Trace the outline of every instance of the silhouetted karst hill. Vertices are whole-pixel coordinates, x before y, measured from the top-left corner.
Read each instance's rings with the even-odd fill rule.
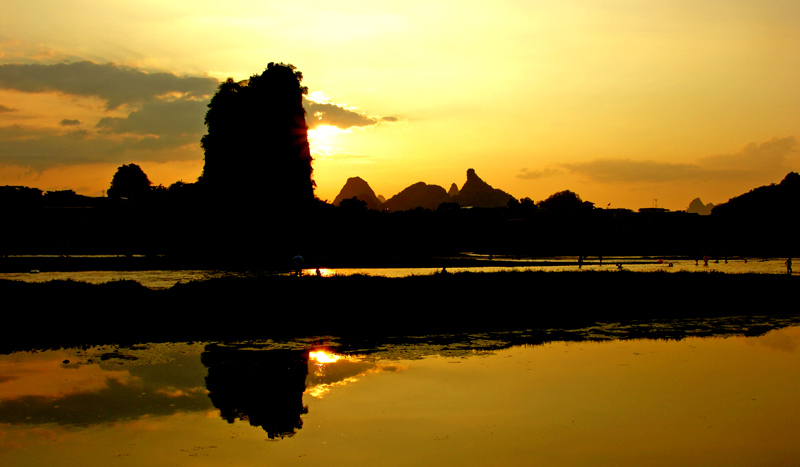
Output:
[[[783,217],[800,214],[800,174],[791,171],[778,185],[773,184],[756,188],[745,194],[732,198],[728,202],[715,206],[712,211],[715,216],[738,217],[773,217],[777,220]]]
[[[403,211],[415,209],[419,207],[432,210],[437,209],[441,203],[450,201],[450,197],[442,186],[434,185],[429,185],[422,182],[418,182],[406,188],[396,195],[392,197],[384,203],[383,208],[389,211]]]
[[[450,197],[454,197],[458,195],[459,193],[458,187],[457,187],[456,183],[452,183],[449,190],[448,189],[448,194]]]
[[[699,198],[695,198],[690,204],[687,209],[687,213],[696,213],[702,215],[710,215],[712,210],[714,207],[713,203],[704,204]]]
[[[376,196],[374,192],[367,182],[359,177],[350,177],[332,203],[337,206],[340,205],[341,201],[355,197],[358,199],[367,203],[367,209],[380,210],[382,205],[381,201]]]
[[[261,75],[252,75],[248,80],[237,82],[230,78],[222,83],[208,105],[205,121],[208,131],[201,141],[205,159],[202,177],[205,188],[214,198],[248,204],[252,207],[268,205],[273,209],[278,207],[289,210],[310,206],[314,199],[314,188],[312,163],[302,100],[309,90],[301,84],[303,74],[290,64],[270,63]]]
[[[495,189],[481,179],[476,173],[474,169],[470,168],[467,172],[467,180],[457,195],[452,199],[457,202],[462,206],[484,207],[488,208],[497,207],[505,207],[510,200],[514,198],[509,194],[499,189]]]

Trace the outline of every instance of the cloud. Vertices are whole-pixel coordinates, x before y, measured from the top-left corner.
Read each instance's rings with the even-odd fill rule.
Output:
[[[797,153],[798,143],[794,135],[782,138],[774,137],[768,141],[761,143],[752,142],[744,146],[742,150],[736,153],[715,155],[702,158],[699,162],[703,167],[712,167],[719,170],[756,170],[760,171],[777,167],[786,168],[789,156]]]
[[[306,120],[310,129],[323,125],[335,126],[342,129],[347,129],[353,127],[364,127],[374,125],[378,123],[378,119],[370,117],[365,114],[350,110],[338,105],[326,103],[319,103],[308,100],[305,100],[304,104],[307,114]]]
[[[140,109],[131,113],[126,118],[112,117],[103,117],[96,126],[103,131],[118,134],[130,133],[142,135],[198,135],[197,141],[199,142],[199,135],[205,134],[204,117],[207,110],[207,101],[181,100],[175,101],[155,101],[144,103]]]
[[[219,81],[208,77],[179,76],[171,73],[151,73],[114,64],[99,64],[88,61],[71,63],[45,64],[0,64],[0,88],[27,93],[60,94],[73,98],[64,106],[77,105],[84,114],[88,108],[80,99],[101,98],[103,108],[96,111],[97,123],[79,131],[74,129],[94,117],[86,116],[79,119],[62,119],[57,125],[40,127],[15,124],[0,127],[0,164],[15,165],[41,171],[51,167],[91,163],[115,163],[146,160],[172,161],[203,157],[198,143],[205,130],[203,122],[209,100],[218,87]],[[63,113],[74,111],[58,108],[51,111]],[[9,112],[15,110],[3,106],[0,111]],[[129,111],[125,117],[120,116],[120,110]]]
[[[0,165],[12,165],[30,169],[40,172],[53,167],[97,163],[111,163],[116,164],[150,160],[162,162],[183,160],[202,157],[202,153],[199,147],[199,135],[164,135],[160,136],[124,134],[120,135],[95,132],[84,129],[64,132],[61,128],[46,128],[17,125],[0,127]]]
[[[184,99],[206,99],[213,95],[219,83],[216,79],[208,77],[177,76],[171,73],[148,73],[144,71],[111,63],[101,64],[88,61],[82,61],[71,63],[45,64],[8,64],[0,65],[0,87],[28,93],[61,93],[69,95],[87,97],[97,97],[104,100],[107,110],[115,109],[124,104],[136,104],[172,94],[177,95]]]
[[[795,137],[789,136],[782,138],[774,138],[762,143],[747,143],[740,152],[729,154],[720,154],[701,158],[695,163],[677,163],[648,160],[640,161],[628,159],[597,159],[584,162],[558,164],[562,168],[573,173],[585,176],[592,181],[603,183],[652,183],[703,180],[724,180],[745,179],[757,174],[773,178],[781,178],[791,169],[791,157],[797,154],[798,143]],[[534,179],[557,174],[556,170],[548,169],[533,172],[523,168],[516,178],[527,179]]]
[[[7,106],[0,104],[0,113],[11,112],[17,111],[17,109],[7,107]]]
[[[598,159],[586,162],[561,164],[563,168],[571,172],[586,176],[593,181],[605,183],[624,182],[663,182],[696,179],[706,176],[706,171],[696,164],[686,164],[650,161],[635,161],[627,159]]]
[[[540,170],[530,170],[526,168],[522,168],[515,178],[526,180],[531,180],[544,178],[556,175],[561,173],[564,171],[554,168],[548,168]]]
[[[400,118],[395,116],[377,117],[371,117],[364,113],[349,109],[341,105],[321,102],[316,102],[308,99],[304,99],[304,107],[307,113],[306,120],[310,130],[323,125],[328,125],[337,127],[341,129],[346,129],[354,127],[364,127],[373,126],[383,122],[392,123],[400,121]]]

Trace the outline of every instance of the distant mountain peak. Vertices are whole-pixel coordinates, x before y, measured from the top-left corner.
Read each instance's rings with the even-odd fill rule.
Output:
[[[474,169],[471,168],[467,170],[467,180],[459,192],[455,199],[461,206],[486,207],[505,207],[510,200],[514,198],[506,192],[494,188],[479,177]]]
[[[332,204],[339,206],[342,200],[356,198],[367,203],[369,209],[392,211],[404,211],[419,208],[434,210],[438,208],[440,204],[447,202],[455,202],[462,206],[493,208],[498,207],[506,207],[509,201],[515,199],[511,195],[501,190],[494,188],[479,177],[474,169],[467,169],[467,179],[460,191],[454,182],[448,191],[440,186],[417,182],[404,189],[399,193],[386,200],[379,199],[366,181],[358,177],[349,178]]]
[[[456,183],[452,183],[449,190],[448,189],[448,194],[450,197],[454,197],[458,195],[459,191],[459,190]]]
[[[449,196],[442,186],[434,185],[429,185],[423,182],[417,182],[386,201],[383,206],[384,209],[390,211],[402,211],[420,208],[435,210],[441,203],[449,201]]]
[[[710,215],[714,205],[713,203],[705,204],[698,198],[694,198],[689,205],[686,212],[689,213],[696,213],[702,215]]]
[[[341,202],[346,199],[356,198],[367,203],[367,209],[380,210],[382,204],[372,189],[367,182],[359,177],[350,177],[334,200],[333,204],[339,206]]]

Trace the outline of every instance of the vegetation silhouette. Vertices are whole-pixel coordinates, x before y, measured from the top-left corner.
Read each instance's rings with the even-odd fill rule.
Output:
[[[200,141],[206,157],[201,181],[213,198],[261,206],[262,209],[275,208],[297,209],[307,207],[314,199],[313,171],[302,99],[309,89],[301,85],[303,74],[290,64],[270,63],[265,71],[244,81],[236,82],[231,78],[222,83],[210,102],[205,118],[207,133]]]
[[[290,64],[270,63],[264,72],[239,83],[230,78],[221,84],[209,104],[205,119],[207,134],[200,140],[206,158],[203,172],[199,180],[205,196],[198,214],[209,221],[204,227],[204,240],[184,252],[189,255],[201,254],[215,261],[226,261],[241,267],[256,267],[265,263],[274,263],[297,252],[309,241],[307,231],[315,201],[312,163],[302,98],[309,90],[301,84],[303,74]]]
[[[800,198],[796,173],[789,173],[782,183],[756,189],[719,206],[708,216],[680,211],[653,210],[597,209],[572,192],[560,192],[536,204],[528,198],[510,200],[503,208],[466,208],[455,201],[441,203],[435,210],[422,208],[392,212],[368,209],[361,198],[343,200],[338,207],[316,199],[309,208],[283,212],[232,200],[226,203],[210,204],[201,180],[195,183],[176,182],[168,187],[150,187],[149,195],[131,200],[82,197],[69,190],[45,193],[30,187],[0,187],[0,205],[8,228],[0,230],[0,270],[11,272],[32,270],[206,268],[291,270],[294,255],[304,256],[308,267],[420,266],[437,257],[452,257],[468,252],[514,257],[647,255],[721,258],[737,256],[798,257],[800,246],[793,235],[792,222],[799,214]],[[125,261],[77,259],[81,255],[114,255],[131,257]],[[58,258],[24,258],[17,255],[54,255]],[[568,202],[549,204],[555,199]],[[447,265],[437,260],[435,267]]]
[[[132,200],[144,198],[150,194],[152,183],[147,176],[139,166],[135,164],[129,164],[120,166],[112,179],[110,187],[107,192],[109,198],[114,199],[128,199]]]
[[[800,215],[800,175],[796,172],[789,172],[780,183],[759,187],[714,207],[710,217],[714,220],[711,235],[718,239],[718,246],[721,251],[718,256],[730,256],[734,254],[747,254],[753,251],[768,257],[798,256],[798,244],[795,229],[795,221]]]
[[[581,329],[601,323],[649,323],[691,319],[753,316],[756,325],[764,316],[798,324],[800,316],[795,308],[785,306],[785,298],[796,292],[800,276],[783,274],[731,274],[696,272],[669,272],[637,273],[624,270],[556,272],[530,271],[483,273],[453,272],[448,265],[448,273],[396,278],[365,276],[336,276],[330,277],[275,275],[229,277],[179,284],[164,290],[152,290],[130,280],[97,284],[63,281],[40,283],[0,280],[0,293],[8,310],[38,310],[34,313],[15,313],[0,332],[0,352],[29,348],[184,341],[233,342],[329,335],[360,339],[451,333],[507,332],[516,330]],[[222,394],[213,404],[229,413],[253,414],[266,409],[251,401],[270,379],[252,367],[268,368],[305,357],[295,355],[284,360],[228,349],[213,354],[242,353],[252,364],[246,369],[224,365],[209,381],[209,390]],[[301,394],[301,369],[286,365],[296,377],[293,387],[275,390]],[[79,304],[80,314],[64,314],[64,304]],[[299,396],[284,397],[292,402],[292,415],[300,412]],[[599,298],[606,297],[607,307],[598,306]],[[249,377],[252,389],[243,388]],[[296,415],[285,417],[295,423]]]
[[[536,204],[539,208],[551,211],[559,211],[563,212],[585,210],[590,210],[594,208],[594,203],[582,200],[579,195],[569,190],[565,190],[554,194]]]

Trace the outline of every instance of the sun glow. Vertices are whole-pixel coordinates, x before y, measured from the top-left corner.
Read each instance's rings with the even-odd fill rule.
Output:
[[[337,127],[329,125],[321,125],[308,130],[308,136],[309,144],[312,155],[319,156],[325,156],[333,154],[336,150],[333,146],[336,140],[336,136],[342,133],[349,133],[351,130],[343,130]]]
[[[322,364],[329,363],[333,363],[343,358],[342,356],[329,352],[325,350],[319,350],[315,351],[311,351],[309,354],[309,359],[317,363]]]

